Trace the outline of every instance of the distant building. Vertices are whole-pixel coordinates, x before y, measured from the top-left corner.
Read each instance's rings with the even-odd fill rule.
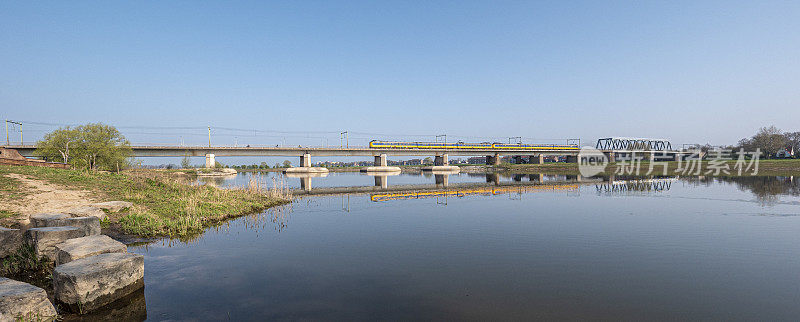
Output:
[[[486,162],[486,157],[471,157],[467,159],[467,163],[470,164],[485,164]]]

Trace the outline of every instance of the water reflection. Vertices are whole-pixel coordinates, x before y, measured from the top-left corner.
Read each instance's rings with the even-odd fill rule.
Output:
[[[114,302],[99,310],[80,316],[71,314],[62,316],[62,321],[143,321],[147,319],[147,313],[145,295],[145,287],[140,289],[125,297]]]
[[[436,191],[432,191],[374,194],[370,196],[370,200],[374,202],[381,202],[397,200],[424,199],[429,198],[450,197],[483,196],[494,196],[503,194],[514,195],[537,192],[564,192],[579,193],[581,185],[577,184],[561,184],[557,185],[544,185],[522,186],[488,187],[480,187],[474,188]]]
[[[658,192],[670,190],[672,183],[678,180],[677,177],[668,177],[664,178],[645,178],[617,179],[613,178],[595,185],[598,195],[636,195],[647,194],[653,192]]]
[[[199,176],[198,181],[204,184],[215,186],[221,186],[227,181],[234,180],[237,176],[237,174],[230,174],[228,175],[206,176]]]
[[[311,178],[317,177],[320,178],[327,177],[329,172],[324,172],[302,173],[294,173],[290,172],[283,174],[289,178],[300,178],[300,189],[305,191],[309,191],[312,189]]]
[[[749,177],[721,177],[716,179],[722,182],[733,183],[741,190],[751,192],[762,205],[773,205],[780,202],[780,196],[800,196],[800,180],[795,180],[793,176],[779,176],[775,177],[755,176]],[[711,178],[697,179],[704,181],[711,181]]]

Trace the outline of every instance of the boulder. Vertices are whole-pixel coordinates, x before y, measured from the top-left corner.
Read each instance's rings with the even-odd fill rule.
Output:
[[[55,245],[62,243],[69,239],[84,237],[84,232],[82,229],[69,226],[64,227],[52,227],[32,228],[26,231],[26,242],[33,247],[38,256],[46,256],[50,259],[55,259]]]
[[[96,217],[101,220],[106,217],[106,212],[102,209],[97,207],[87,206],[81,206],[83,207],[78,207],[70,209],[66,211],[70,215],[78,217]]]
[[[53,273],[54,298],[75,313],[87,313],[102,307],[130,294],[144,286],[143,278],[144,274],[144,260],[142,255],[126,253],[106,253],[72,261],[56,267]]]
[[[104,235],[95,235],[80,238],[70,239],[62,243],[55,246],[56,250],[56,254],[55,261],[56,265],[61,265],[75,260],[106,253],[124,253],[128,250],[124,244]]]
[[[82,229],[84,232],[84,236],[89,236],[100,235],[101,231],[100,219],[96,217],[73,217],[68,220],[68,226],[70,226]]]
[[[123,201],[110,201],[108,202],[96,203],[89,206],[100,208],[113,212],[117,212],[126,208],[130,208],[134,205],[132,203]]]
[[[23,321],[48,320],[48,318],[54,318],[58,314],[50,301],[49,301],[45,290],[29,284],[5,278],[0,277],[0,321]]]
[[[52,227],[67,226],[67,220],[73,216],[61,213],[41,213],[30,216],[31,224],[35,227]]]
[[[0,227],[0,258],[4,258],[13,254],[22,246],[23,240],[23,232],[18,229],[12,229],[8,228]]]

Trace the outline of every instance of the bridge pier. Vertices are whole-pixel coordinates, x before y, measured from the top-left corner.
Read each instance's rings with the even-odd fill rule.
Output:
[[[500,181],[500,179],[499,174],[495,173],[488,173],[484,176],[486,176],[486,182],[488,183],[492,183],[496,185],[498,185]]]
[[[205,157],[205,168],[214,168],[216,164],[215,159],[215,154],[206,154]]]
[[[434,166],[423,167],[422,170],[427,171],[445,171],[449,173],[458,173],[460,169],[456,166],[449,166],[449,159],[447,154],[443,154],[441,155],[436,155],[434,161]]]
[[[374,166],[361,169],[362,172],[400,172],[401,168],[393,166],[388,166],[388,160],[386,154],[381,154],[374,157]]]
[[[388,165],[387,156],[386,154],[380,154],[382,155],[375,156],[374,159],[374,166],[379,167],[377,166],[382,166],[384,167]]]
[[[616,162],[616,153],[614,152],[606,152],[604,154],[609,162],[611,163]]]
[[[312,188],[312,179],[310,178],[317,177],[325,177],[328,175],[327,168],[325,172],[299,172],[301,171],[293,172],[286,172],[286,178],[300,178],[300,188],[305,191],[310,191]],[[289,168],[292,169],[299,169],[297,168]]]
[[[309,153],[305,153],[300,156],[300,167],[294,167],[285,169],[283,173],[327,173],[329,170],[323,167],[311,167],[311,156]]]
[[[435,177],[435,184],[437,185],[441,185],[445,187],[447,187],[449,184],[449,175],[447,174],[436,174]]]
[[[380,187],[383,189],[387,189],[388,187],[388,176],[386,175],[378,175],[374,176],[375,185],[376,187]]]
[[[486,156],[486,165],[490,165],[495,166],[500,165],[501,161],[501,157],[497,154],[494,155]]]

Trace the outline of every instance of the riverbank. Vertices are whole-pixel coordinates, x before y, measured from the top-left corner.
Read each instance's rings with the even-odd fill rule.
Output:
[[[16,166],[0,166],[0,226],[24,226],[31,214],[52,211],[58,211],[64,208],[87,205],[97,201],[118,200],[131,202],[134,206],[115,213],[109,213],[102,223],[104,234],[128,237],[170,237],[184,239],[200,233],[206,228],[227,219],[262,211],[267,208],[287,203],[290,196],[267,188],[263,183],[257,183],[241,189],[221,189],[210,186],[193,184],[194,177],[182,171],[128,170],[121,173],[88,172],[77,170]]]

